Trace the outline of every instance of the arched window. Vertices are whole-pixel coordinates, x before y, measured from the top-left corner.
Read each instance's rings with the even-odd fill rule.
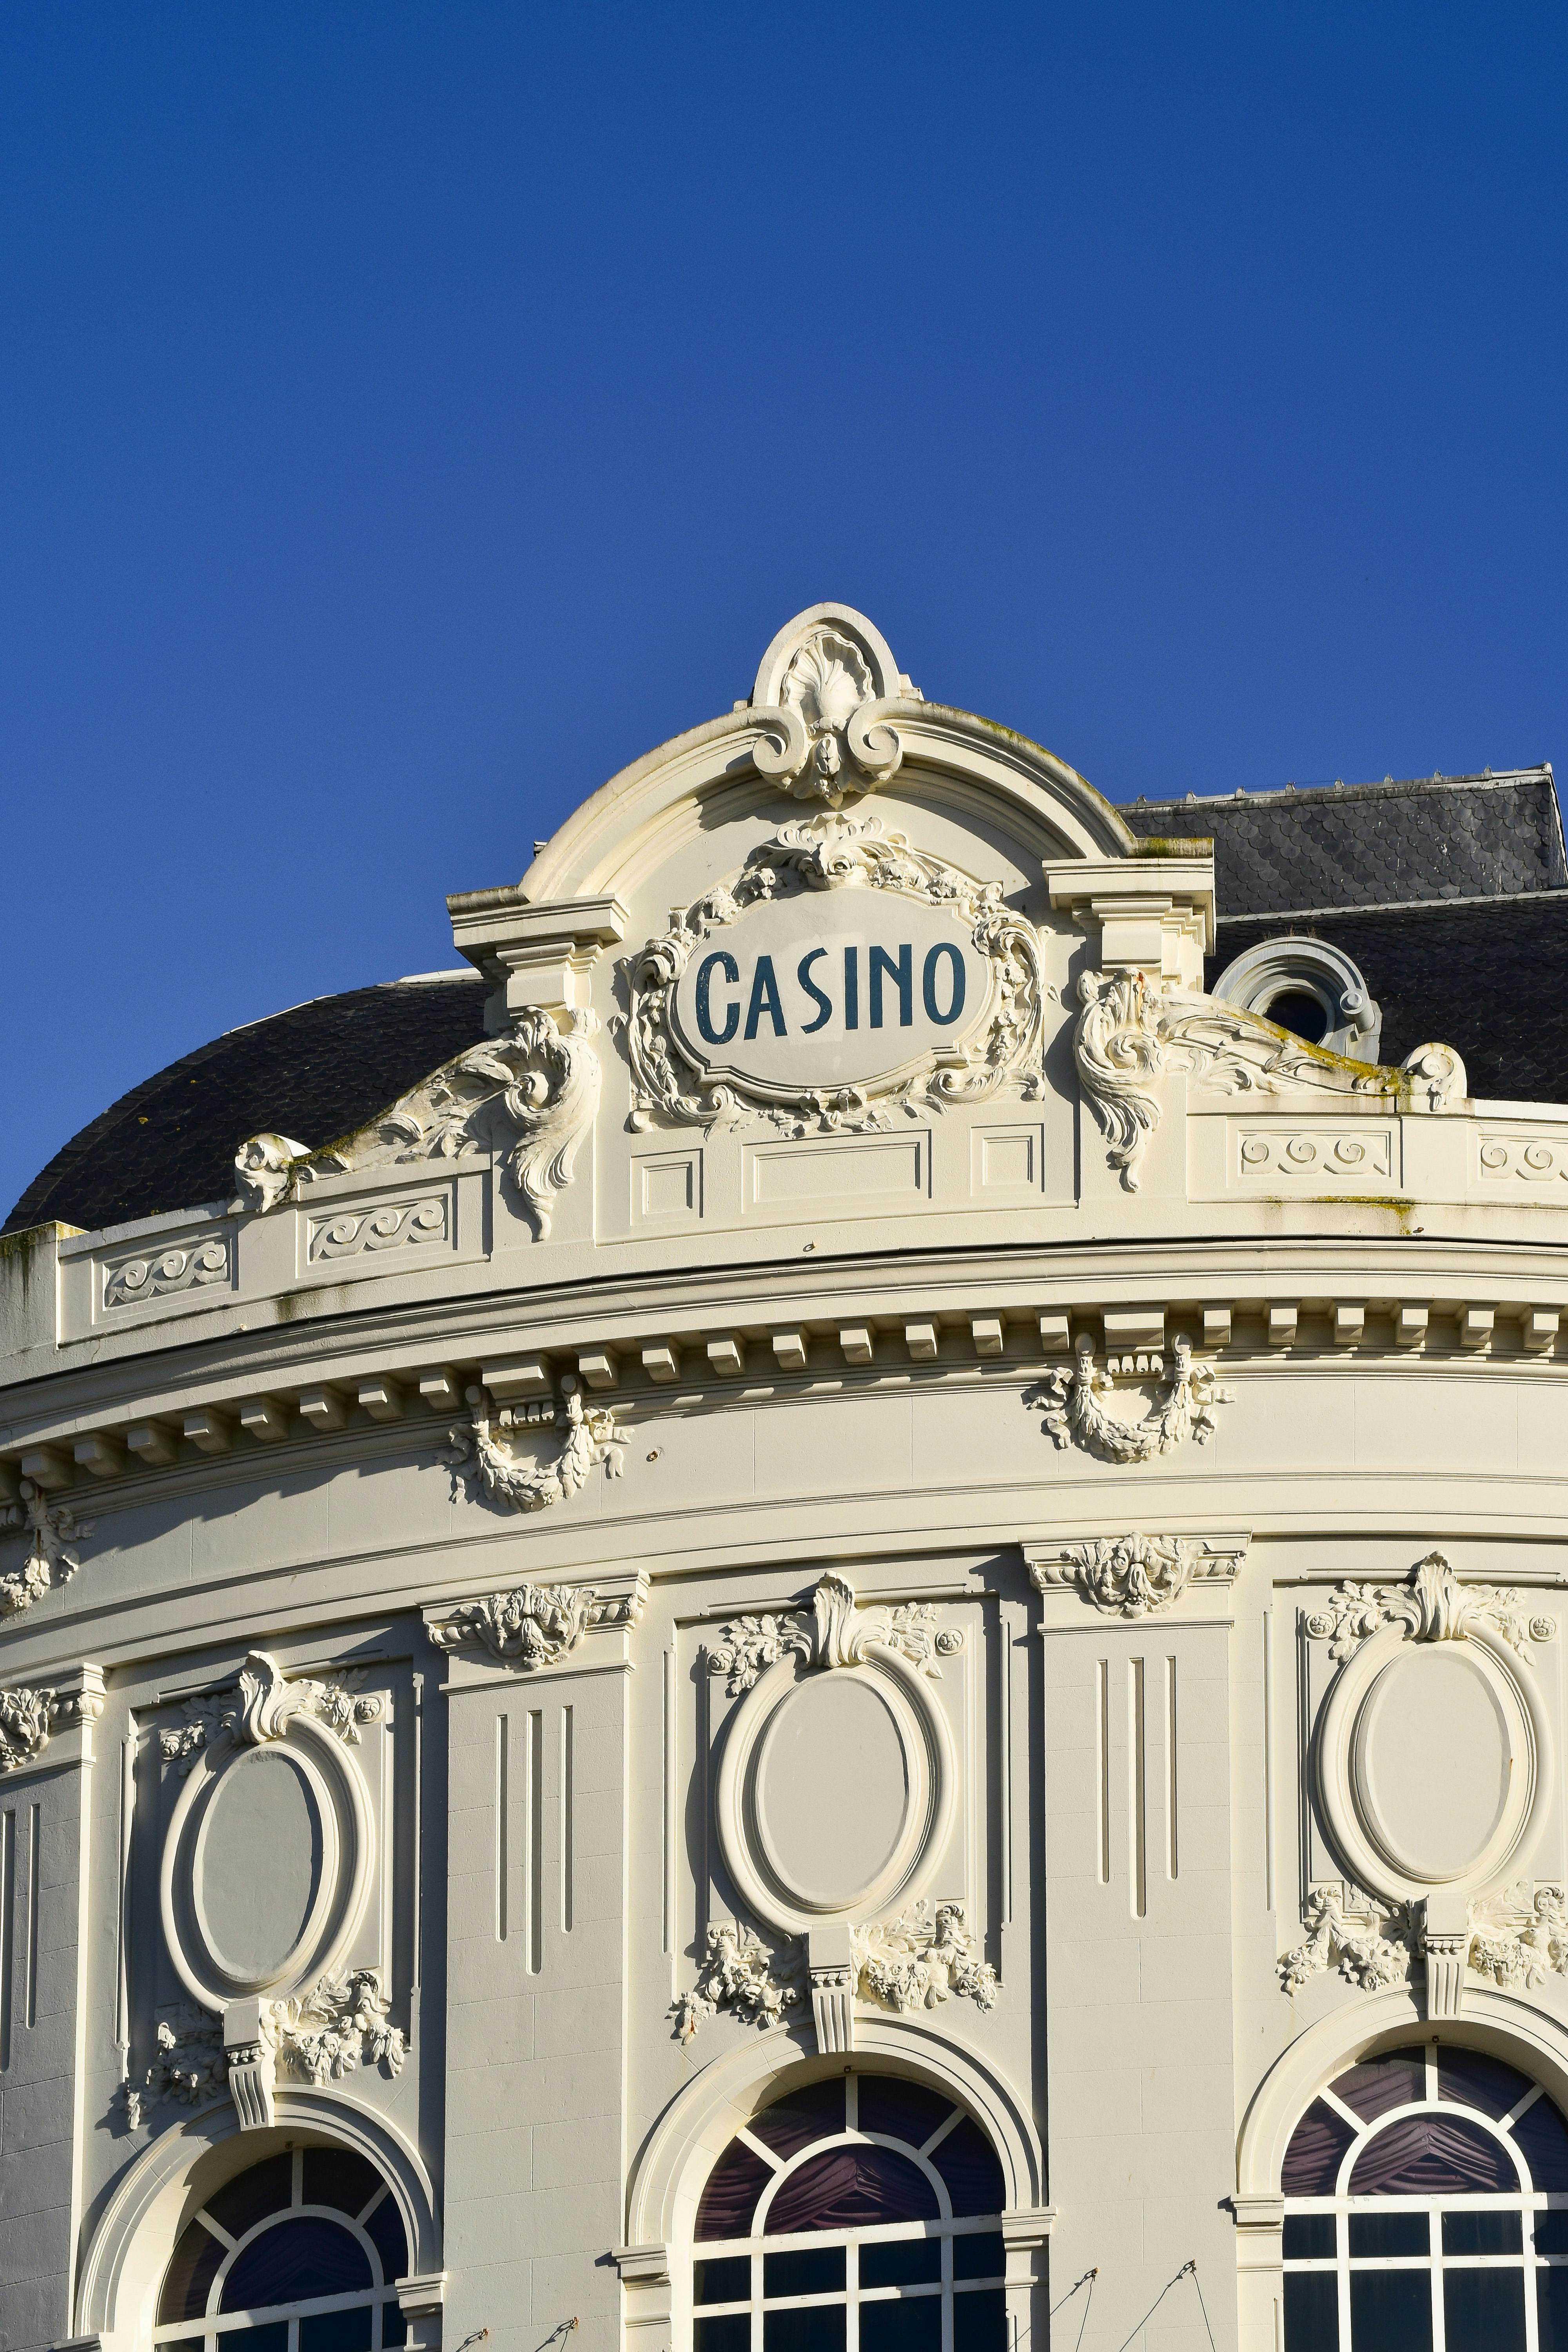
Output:
[[[1005,2343],[1004,2245],[999,2224],[1005,2186],[996,2155],[978,2126],[946,2097],[900,2077],[848,2074],[814,2083],[776,2101],[731,2140],[708,2177],[696,2221],[692,2283],[696,2352],[1001,2352]]]
[[[405,2343],[405,2326],[394,2283],[407,2273],[406,2238],[397,2207],[382,2176],[364,2158],[342,2147],[310,2147],[280,2152],[233,2178],[209,2198],[181,2235],[162,2284],[154,2344],[188,2352],[385,2352]]]
[[[1536,2084],[1492,2056],[1434,2042],[1396,2050],[1363,2062],[1338,2077],[1305,2112],[1291,2139],[1283,2168],[1286,2352],[1563,2352],[1568,2346],[1568,2123]]]

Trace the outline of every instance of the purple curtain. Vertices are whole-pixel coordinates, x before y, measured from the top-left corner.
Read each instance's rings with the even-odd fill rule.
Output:
[[[1339,2167],[1353,2136],[1348,2124],[1320,2100],[1314,2102],[1303,2116],[1291,2138],[1282,2171],[1282,2190],[1287,2197],[1323,2196],[1334,2194]]]
[[[823,2230],[842,2230],[938,2217],[937,2198],[928,2179],[912,2161],[883,2147],[846,2145],[807,2159],[783,2186],[769,2210],[765,2225],[769,2235]]]
[[[750,2235],[755,2206],[764,2185],[773,2178],[773,2168],[752,2150],[738,2140],[732,2141],[721,2157],[706,2184],[698,2212],[695,2235],[700,2242]]]
[[[1479,2125],[1460,2116],[1427,2114],[1403,2118],[1372,2138],[1358,2158],[1349,2184],[1351,2195],[1437,2195],[1483,2191],[1516,2192],[1521,2185],[1511,2156]]]
[[[1359,2063],[1333,2081],[1332,2092],[1364,2122],[1371,2123],[1397,2106],[1426,2101],[1426,2053],[1418,2047],[1393,2051]]]

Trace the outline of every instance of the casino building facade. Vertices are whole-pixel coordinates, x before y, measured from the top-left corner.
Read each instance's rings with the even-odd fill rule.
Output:
[[[219,1039],[116,1104],[42,1171],[0,1239],[0,2320],[7,2352],[426,2351],[969,2352],[1243,2345],[1251,2352],[1556,2352],[1568,2344],[1568,877],[1551,772],[1114,806],[1033,741],[921,696],[862,614],[821,605],[780,632],[744,700],[625,769],[508,883],[449,899],[462,968],[317,1002]]]

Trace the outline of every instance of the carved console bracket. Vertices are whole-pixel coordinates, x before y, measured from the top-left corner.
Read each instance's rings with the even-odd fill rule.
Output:
[[[1189,1438],[1205,1444],[1215,1431],[1215,1406],[1234,1401],[1234,1391],[1217,1383],[1213,1364],[1194,1360],[1191,1339],[1179,1334],[1173,1344],[1170,1374],[1166,1378],[1163,1354],[1148,1357],[1148,1370],[1159,1383],[1155,1402],[1142,1421],[1133,1423],[1106,1411],[1100,1398],[1115,1391],[1116,1375],[1098,1369],[1091,1339],[1080,1337],[1072,1368],[1061,1367],[1024,1391],[1023,1402],[1030,1409],[1045,1408],[1044,1428],[1060,1448],[1074,1442],[1102,1459],[1121,1464],[1145,1461],[1173,1452]]]
[[[56,1734],[76,1727],[88,1728],[103,1713],[104,1699],[102,1673],[95,1666],[85,1665],[75,1672],[74,1687],[15,1687],[0,1691],[0,1775],[16,1770],[37,1760]]]
[[[446,1652],[474,1648],[526,1673],[554,1666],[569,1656],[588,1631],[607,1627],[635,1627],[646,1602],[647,1577],[639,1573],[625,1591],[602,1594],[593,1587],[521,1584],[426,1619],[432,1644]]]
[[[1033,1583],[1040,1592],[1076,1588],[1082,1599],[1107,1614],[1134,1621],[1170,1610],[1194,1582],[1233,1585],[1247,1549],[1247,1538],[1204,1538],[1172,1536],[1150,1537],[1135,1533],[1047,1546],[1023,1546]]]

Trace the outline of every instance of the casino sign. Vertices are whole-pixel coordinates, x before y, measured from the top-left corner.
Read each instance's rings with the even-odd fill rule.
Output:
[[[1029,1098],[1040,1092],[1041,986],[1037,937],[1030,924],[1003,903],[999,883],[982,883],[916,849],[877,820],[826,814],[784,829],[622,967],[628,995],[626,1039],[633,1076],[632,1129],[647,1128],[656,1113],[693,1124],[752,1114],[785,1129],[885,1127],[892,1110],[979,1099],[1010,1084]]]

